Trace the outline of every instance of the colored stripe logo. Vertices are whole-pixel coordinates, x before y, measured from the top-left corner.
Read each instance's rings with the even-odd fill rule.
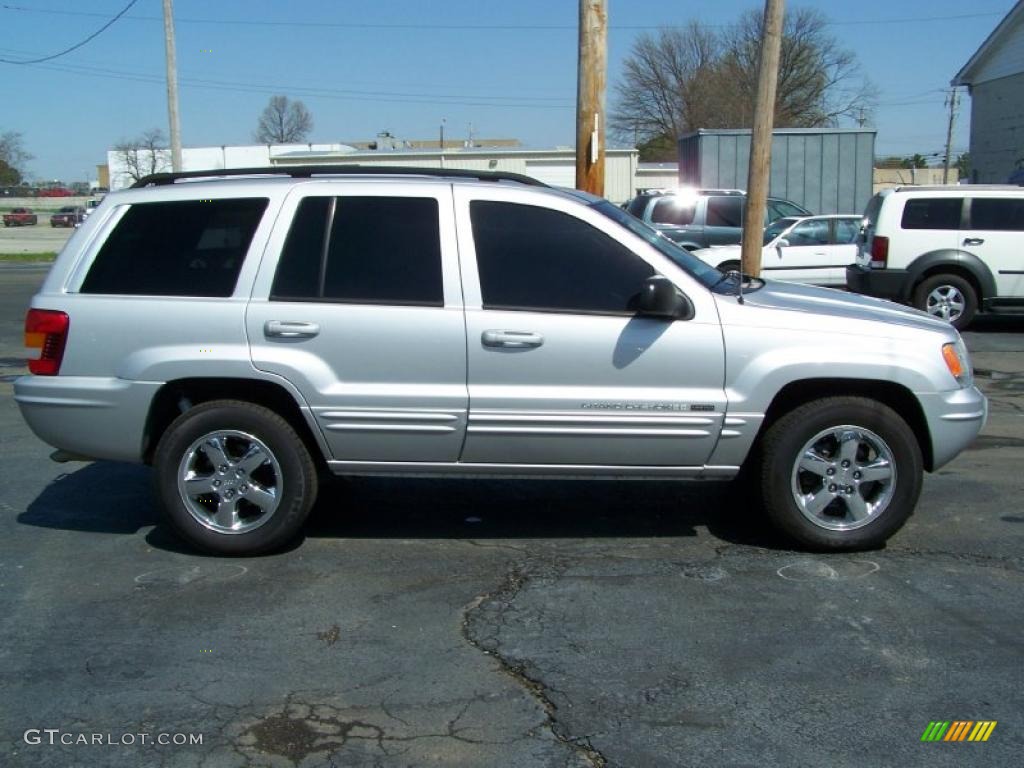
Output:
[[[930,721],[921,737],[920,742],[961,742],[965,741],[976,742],[988,741],[998,721]]]

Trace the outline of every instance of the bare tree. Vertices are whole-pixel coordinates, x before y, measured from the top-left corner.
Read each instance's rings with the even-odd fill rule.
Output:
[[[656,35],[642,34],[634,44],[616,89],[617,103],[610,123],[620,137],[663,153],[674,147],[678,135],[700,128],[741,128],[751,126],[763,21],[762,14],[750,10],[733,26],[719,31],[694,20],[682,29],[662,30]],[[862,77],[854,54],[842,48],[827,32],[827,19],[815,10],[802,8],[787,14],[782,44],[775,127],[822,127],[836,125],[843,117],[865,121],[874,99],[874,88]]]
[[[125,174],[135,181],[152,174],[169,171],[171,164],[171,154],[167,144],[167,139],[161,130],[155,128],[147,131],[139,137],[129,140],[123,140],[116,145],[114,150],[115,156],[123,167]]]
[[[284,95],[274,95],[259,117],[257,129],[254,134],[254,139],[261,144],[280,144],[295,143],[304,141],[313,128],[313,118],[301,100],[291,101]]]
[[[22,133],[14,131],[8,131],[0,134],[0,184],[7,185],[14,185],[21,182],[25,164],[34,157],[23,148]]]

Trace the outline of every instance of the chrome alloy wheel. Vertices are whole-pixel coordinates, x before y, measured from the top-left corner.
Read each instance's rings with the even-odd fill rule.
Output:
[[[956,322],[964,312],[966,307],[966,299],[957,287],[948,284],[938,286],[927,295],[925,307],[927,312],[948,322]]]
[[[248,533],[269,521],[279,505],[283,489],[281,468],[276,458],[266,444],[251,434],[233,430],[219,430],[204,435],[192,443],[179,464],[177,486],[182,501],[193,518],[208,529],[225,534]]]
[[[804,516],[817,526],[834,531],[847,531],[860,528],[870,523],[883,513],[893,498],[897,476],[893,452],[880,436],[862,427],[843,425],[823,430],[809,440],[798,454],[792,472],[791,486],[794,500]]]

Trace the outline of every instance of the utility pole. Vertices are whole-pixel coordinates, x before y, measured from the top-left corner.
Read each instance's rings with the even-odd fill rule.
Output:
[[[741,252],[741,272],[755,277],[760,276],[764,224],[770,175],[771,148],[784,12],[784,0],[766,0],[763,23],[763,34],[758,72],[758,82],[755,103]]]
[[[173,17],[173,0],[163,0],[166,64],[167,93],[171,149],[172,153],[172,171],[177,172],[182,171],[182,157],[181,134],[179,113],[175,37]]]
[[[943,183],[949,185],[949,175],[951,163],[951,156],[952,138],[959,98],[957,88],[953,87],[945,103],[949,108],[949,117],[945,151]]]
[[[580,0],[579,11],[579,29],[576,152],[576,188],[597,195],[604,196],[605,138],[605,106],[607,55],[607,0]]]

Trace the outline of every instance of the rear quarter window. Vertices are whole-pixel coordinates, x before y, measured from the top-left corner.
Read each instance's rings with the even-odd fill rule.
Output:
[[[242,198],[198,201],[172,201],[134,204],[125,213],[97,254],[81,288],[81,293],[129,295],[227,297],[233,293],[241,267],[256,229],[268,204],[267,198]]]
[[[963,205],[963,198],[913,198],[906,201],[901,220],[901,228],[908,230],[956,230],[960,228],[961,213]]]

